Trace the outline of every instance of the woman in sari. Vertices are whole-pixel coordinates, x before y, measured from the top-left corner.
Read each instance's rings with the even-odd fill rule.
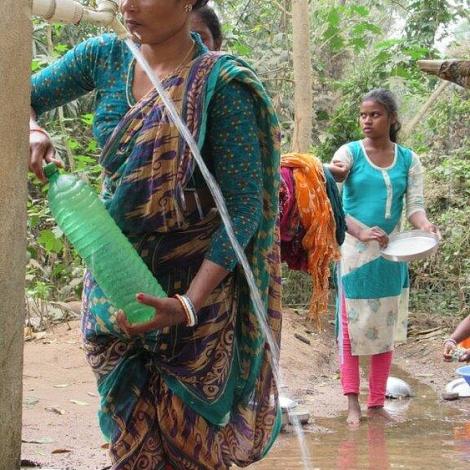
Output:
[[[129,325],[124,314],[113,308],[89,272],[85,275],[81,329],[87,358],[95,374],[101,401],[99,416],[100,427],[109,444],[112,469],[224,469],[234,464],[244,467],[265,456],[280,430],[280,414],[273,368],[279,360],[267,345],[265,334],[253,310],[247,284],[208,189],[185,142],[181,138],[149,80],[123,43],[113,35],[103,35],[78,45],[58,61],[32,77],[31,170],[43,180],[42,162],[57,161],[46,131],[39,126],[35,116],[94,90],[96,94],[94,133],[103,150],[99,161],[103,168],[102,198],[105,206],[169,295],[160,300],[138,292],[138,301],[156,307],[155,319],[143,325]],[[208,166],[222,190],[237,237],[250,262],[263,301],[267,325],[278,343],[281,327],[279,258],[276,231],[278,190],[279,130],[270,100],[252,70],[246,64],[231,56],[208,51],[198,35],[190,34],[190,12],[207,4],[206,0],[123,0],[120,7],[128,29],[141,41],[140,51],[160,78],[195,139]],[[191,325],[188,308],[196,313],[197,325]]]

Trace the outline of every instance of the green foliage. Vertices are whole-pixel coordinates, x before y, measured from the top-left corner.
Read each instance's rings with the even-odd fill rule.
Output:
[[[29,182],[28,219],[28,251],[29,259],[26,280],[26,291],[29,296],[41,300],[77,298],[80,294],[80,281],[83,275],[83,268],[80,260],[52,219],[46,201],[46,187],[30,174]],[[39,120],[48,130],[53,140],[58,156],[63,160],[68,171],[77,172],[94,185],[98,187],[101,170],[97,162],[99,150],[91,134],[91,126],[93,118],[91,97],[87,97],[78,101],[44,114]],[[43,21],[34,20],[32,72],[36,72],[56,60],[79,42],[89,36],[99,33],[97,29],[86,25],[80,28],[60,25],[51,25]]]
[[[438,254],[429,260],[412,264],[412,277],[414,281],[413,307],[420,310],[432,308],[436,313],[458,313],[462,315],[470,313],[470,233],[467,228],[470,218],[470,207],[468,203],[470,196],[470,92],[455,87],[439,100],[432,114],[422,122],[409,144],[420,148],[423,163],[426,168],[426,185],[425,190],[428,214],[431,220],[439,226],[442,234],[442,240]]]
[[[438,29],[442,25],[446,25],[456,16],[450,4],[447,0],[412,0],[407,8],[409,12],[405,29],[407,40],[419,43],[428,48],[432,48],[435,40]]]

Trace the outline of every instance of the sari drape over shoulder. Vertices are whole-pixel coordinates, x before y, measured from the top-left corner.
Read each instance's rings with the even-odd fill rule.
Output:
[[[264,333],[255,315],[244,275],[238,266],[213,292],[198,314],[199,324],[193,328],[180,325],[132,339],[125,337],[116,325],[116,313],[91,275],[87,274],[84,289],[82,330],[88,360],[96,374],[101,401],[99,416],[101,429],[108,440],[114,469],[204,468],[211,469],[227,468],[231,464],[245,466],[261,458],[270,448],[280,429],[280,411],[272,367],[279,364],[267,345]],[[217,210],[201,202],[203,212],[190,210],[186,190],[196,169],[193,157],[170,120],[156,91],[152,91],[129,110],[113,133],[103,151],[101,161],[104,171],[103,199],[108,210],[143,258],[169,296],[185,291],[203,260],[212,236],[221,224]],[[266,322],[278,344],[281,330],[279,241],[277,224],[279,180],[279,129],[271,103],[256,76],[246,64],[230,56],[217,53],[205,53],[195,59],[179,73],[163,83],[201,150],[207,135],[208,108],[215,92],[234,80],[249,89],[255,103],[257,125],[262,161],[263,209],[258,228],[246,251],[266,310]]]

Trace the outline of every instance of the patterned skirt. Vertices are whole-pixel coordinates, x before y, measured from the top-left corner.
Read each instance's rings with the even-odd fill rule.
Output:
[[[278,361],[266,346],[257,367],[256,380],[248,385],[244,378],[248,367],[241,346],[244,335],[249,335],[250,325],[254,320],[246,284],[241,273],[236,269],[213,292],[198,314],[199,322],[195,329],[180,325],[130,339],[122,334],[115,322],[116,312],[90,274],[86,274],[83,297],[82,331],[87,359],[95,374],[101,399],[99,414],[100,428],[110,444],[110,454],[113,470],[136,469],[224,469],[231,465],[246,466],[263,457],[272,445],[280,429],[280,416],[276,386],[273,379],[271,361]],[[212,235],[221,223],[216,214],[210,213],[206,218],[183,231],[129,238],[169,296],[185,292],[203,260]],[[267,322],[278,344],[281,330],[279,257],[277,245],[271,256],[271,277],[267,316]]]

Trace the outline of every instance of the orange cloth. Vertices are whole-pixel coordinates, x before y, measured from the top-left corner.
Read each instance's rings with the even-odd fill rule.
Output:
[[[466,349],[470,349],[470,337],[467,338],[459,343],[459,346]]]
[[[281,166],[293,168],[293,174],[295,182],[295,191],[297,204],[302,224],[306,232],[302,244],[308,255],[308,270],[312,277],[313,289],[310,305],[309,316],[312,320],[319,322],[322,315],[327,312],[329,286],[330,262],[340,259],[340,252],[335,235],[336,226],[333,211],[327,194],[323,166],[319,159],[310,154],[290,153],[281,156]]]

